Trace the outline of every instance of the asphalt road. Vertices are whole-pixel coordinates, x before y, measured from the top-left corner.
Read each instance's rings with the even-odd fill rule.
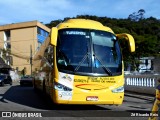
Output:
[[[69,120],[73,119],[75,120],[75,118],[81,120],[94,120],[92,119],[101,120],[132,120],[146,120],[149,118],[147,117],[134,117],[138,114],[141,115],[145,115],[146,112],[151,110],[153,103],[154,97],[151,97],[139,95],[126,94],[123,104],[119,106],[99,105],[56,105],[51,102],[46,96],[42,95],[38,92],[39,93],[35,92],[31,86],[27,86],[21,87],[18,82],[15,82],[12,86],[8,85],[3,86],[5,87],[0,87],[0,111],[3,112],[11,112],[12,114],[12,118],[6,118],[8,117],[3,118],[3,120],[7,119],[12,120],[31,119],[35,119],[39,120],[40,119],[44,120],[53,119],[64,120],[62,119]],[[26,116],[30,115],[30,111],[32,114],[32,112],[37,114],[38,118],[26,118]],[[16,115],[20,115],[17,118]],[[15,114],[12,113],[15,112]],[[39,117],[42,116],[42,118]]]

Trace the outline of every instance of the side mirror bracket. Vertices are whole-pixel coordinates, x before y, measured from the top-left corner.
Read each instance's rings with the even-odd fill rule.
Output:
[[[132,36],[132,35],[124,33],[120,34],[116,34],[117,38],[121,39],[125,38],[124,39],[128,40],[130,51],[131,52],[135,52],[135,42],[133,37]]]
[[[55,27],[54,26],[51,30],[51,44],[55,46],[57,45],[57,41],[58,33],[58,29]]]

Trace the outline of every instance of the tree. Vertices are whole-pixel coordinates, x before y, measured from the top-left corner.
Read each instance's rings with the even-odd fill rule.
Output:
[[[144,9],[140,9],[138,12],[139,20],[140,20],[144,19],[144,15],[145,11]]]
[[[144,15],[145,11],[144,9],[140,9],[138,12],[134,12],[128,16],[128,20],[129,19],[132,21],[138,21],[144,19]]]
[[[60,20],[54,20],[52,21],[48,24],[45,25],[50,28],[55,27],[60,23],[63,21],[59,19]]]

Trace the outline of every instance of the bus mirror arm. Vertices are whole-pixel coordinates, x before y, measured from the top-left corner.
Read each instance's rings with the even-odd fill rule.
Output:
[[[123,39],[123,38],[127,40],[128,40],[130,51],[131,52],[135,52],[135,42],[133,37],[132,36],[132,35],[124,33],[120,34],[116,34],[117,38],[119,39]]]
[[[57,45],[57,41],[58,33],[58,29],[55,27],[54,26],[51,30],[51,44],[55,46]]]

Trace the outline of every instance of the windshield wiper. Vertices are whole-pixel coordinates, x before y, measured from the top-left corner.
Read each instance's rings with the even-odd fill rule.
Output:
[[[98,60],[102,66],[102,68],[106,71],[104,72],[108,73],[108,75],[112,76],[112,73],[109,68],[106,67],[103,63],[97,56],[98,55],[93,54],[94,58]]]
[[[89,52],[87,52],[79,63],[79,65],[75,68],[74,72],[75,72],[80,68],[82,63],[85,61],[89,54]]]

